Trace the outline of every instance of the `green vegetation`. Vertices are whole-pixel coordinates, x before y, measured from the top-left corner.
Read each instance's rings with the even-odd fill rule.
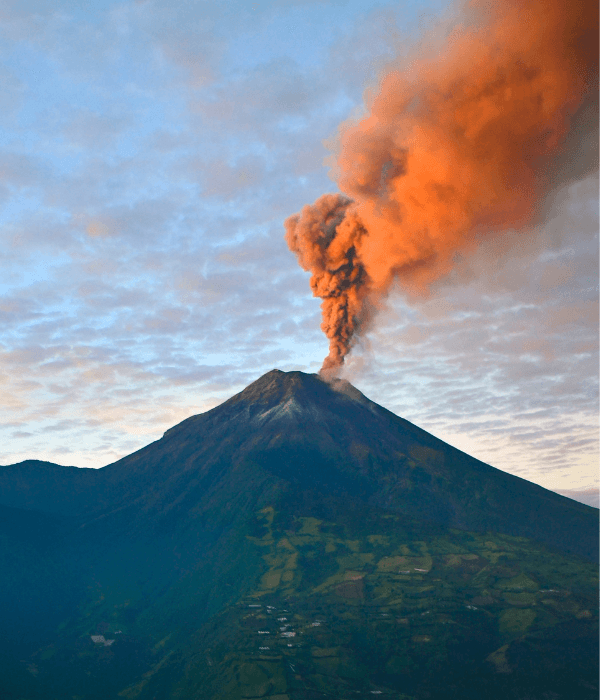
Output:
[[[244,522],[236,544],[213,560],[210,576],[223,576],[225,590],[239,591],[215,613],[202,616],[206,591],[215,590],[214,580],[207,581],[207,568],[196,569],[161,594],[144,597],[144,587],[127,585],[112,572],[116,585],[98,582],[89,588],[75,615],[57,625],[55,640],[19,662],[14,673],[15,695],[7,694],[8,700],[47,700],[46,687],[58,688],[60,697],[88,700],[314,700],[321,698],[347,699],[376,696],[405,700],[471,699],[586,700],[597,697],[597,603],[598,573],[595,565],[558,553],[525,538],[493,533],[476,533],[453,529],[370,508],[351,499],[302,494],[301,500],[288,492],[255,512]]]
[[[595,566],[552,553],[527,539],[489,533],[478,534],[432,526],[418,529],[405,517],[379,513],[346,513],[344,525],[309,515],[291,517],[271,507],[260,510],[248,530],[262,536],[247,535],[248,543],[265,562],[256,584],[237,604],[221,612],[195,634],[187,650],[180,650],[176,663],[186,676],[165,698],[204,698],[212,700],[346,698],[380,696],[384,698],[545,698],[550,690],[559,698],[592,698],[597,692],[593,643],[598,618],[594,610],[598,580]],[[570,644],[579,645],[581,654],[573,669],[571,653],[561,662],[568,628]],[[544,674],[536,671],[543,655],[555,659],[551,671],[541,662]],[[142,700],[156,692],[150,684]]]

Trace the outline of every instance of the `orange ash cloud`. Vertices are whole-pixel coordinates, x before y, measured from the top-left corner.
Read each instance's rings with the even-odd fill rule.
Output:
[[[598,7],[588,0],[475,1],[466,6],[466,22],[453,30],[442,52],[415,60],[407,71],[392,70],[383,77],[367,105],[369,114],[357,124],[349,123],[341,126],[338,185],[344,195],[326,194],[286,220],[286,241],[304,269],[312,272],[311,285],[314,295],[322,298],[323,328],[331,344],[322,369],[336,373],[359,334],[369,328],[376,310],[393,283],[414,294],[426,293],[431,283],[450,273],[455,257],[473,251],[481,239],[513,228],[525,232],[539,219],[545,197],[560,184],[561,175],[554,176],[553,163],[561,156],[574,116],[583,103],[594,99],[598,72]]]

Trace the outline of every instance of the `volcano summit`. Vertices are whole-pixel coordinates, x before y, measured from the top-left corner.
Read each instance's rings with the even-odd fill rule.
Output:
[[[0,468],[0,550],[6,563],[0,575],[0,602],[2,609],[0,689],[4,699],[46,700],[50,687],[55,697],[156,699],[174,698],[304,700],[323,697],[368,697],[372,692],[395,698],[591,698],[597,696],[597,577],[598,511],[483,464],[381,407],[344,380],[326,381],[317,375],[273,370],[221,405],[169,429],[160,440],[100,470],[85,470],[32,461]]]

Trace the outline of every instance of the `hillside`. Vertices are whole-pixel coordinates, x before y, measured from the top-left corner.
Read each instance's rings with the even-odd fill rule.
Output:
[[[475,460],[377,405],[347,383],[328,384],[317,376],[273,370],[215,409],[181,422],[153,444],[101,470],[84,470],[32,462],[0,468],[0,604],[6,612],[0,624],[0,689],[5,700],[45,700],[50,696],[85,700],[213,698],[219,700],[258,697],[283,700],[380,695],[397,698],[585,698],[597,696],[597,558],[598,511],[552,493]]]
[[[343,493],[359,497],[372,505],[424,519],[470,530],[490,530],[532,538],[563,550],[598,561],[597,510],[484,464],[370,401],[347,382],[326,383],[317,375],[273,370],[221,405],[205,413],[189,418],[166,432],[162,439],[100,470],[79,470],[35,461],[0,468],[0,504],[84,517],[122,510],[152,513],[155,519],[179,520],[210,506],[220,507],[221,486],[226,477],[229,498],[235,493],[241,495],[266,480],[295,484],[297,488],[316,488],[325,493]]]

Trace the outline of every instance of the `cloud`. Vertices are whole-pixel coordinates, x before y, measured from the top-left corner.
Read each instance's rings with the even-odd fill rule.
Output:
[[[94,149],[101,143],[103,149],[113,146],[115,139],[123,133],[126,127],[131,125],[131,118],[125,118],[124,116],[101,113],[87,108],[81,108],[76,110],[69,122],[62,131],[63,136],[71,144],[79,148]]]

